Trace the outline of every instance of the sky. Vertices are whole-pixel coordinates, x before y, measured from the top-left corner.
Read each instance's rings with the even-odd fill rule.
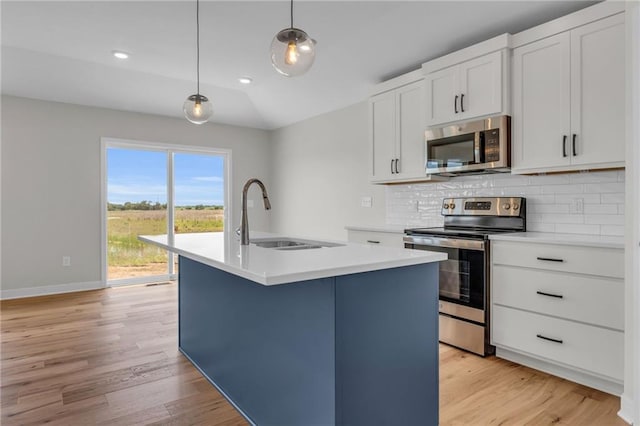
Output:
[[[167,203],[167,152],[149,151],[115,148],[108,148],[107,153],[108,203],[122,204],[128,201],[133,202],[138,202],[146,200],[152,202]],[[199,205],[224,205],[224,160],[222,156],[204,154],[174,153],[174,164],[175,206]]]

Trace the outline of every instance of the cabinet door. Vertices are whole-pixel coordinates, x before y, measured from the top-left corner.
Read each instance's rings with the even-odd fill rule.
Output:
[[[396,157],[398,160],[398,170],[399,174],[395,176],[404,179],[411,177],[425,177],[425,162],[424,119],[424,90],[423,81],[419,81],[399,89],[397,94],[398,140],[398,144],[396,148]]]
[[[570,161],[570,33],[563,33],[514,49],[513,54],[513,109],[512,172],[529,171],[569,165]]]
[[[461,112],[460,117],[465,119],[500,113],[502,109],[502,52],[498,51],[488,55],[460,64],[459,72],[460,84],[460,98],[458,106]]]
[[[460,117],[458,85],[458,66],[455,66],[428,74],[425,78],[426,90],[426,107],[427,125],[432,126],[457,120]],[[456,100],[456,95],[458,95],[457,103]]]
[[[625,140],[625,44],[624,13],[577,28],[571,32],[572,103],[571,110],[572,137],[576,135],[575,153],[572,146],[572,164],[584,164],[590,167],[611,167],[613,162],[621,162],[624,166]]]
[[[373,180],[388,179],[392,176],[392,162],[395,157],[396,131],[396,107],[395,92],[391,91],[375,96],[370,99],[370,132],[372,159],[371,163]]]

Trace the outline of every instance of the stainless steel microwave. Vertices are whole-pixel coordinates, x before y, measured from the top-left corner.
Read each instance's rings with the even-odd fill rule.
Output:
[[[465,174],[506,172],[510,172],[510,144],[511,135],[510,116],[503,115],[469,122],[430,128],[425,132],[426,146],[426,173],[447,176],[453,176]]]

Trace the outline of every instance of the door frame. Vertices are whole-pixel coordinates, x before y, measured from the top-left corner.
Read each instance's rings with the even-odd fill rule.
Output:
[[[232,216],[231,192],[232,160],[232,151],[229,149],[165,143],[133,140],[107,137],[101,137],[100,142],[101,147],[100,160],[101,185],[100,192],[101,224],[101,280],[103,287],[112,287],[126,285],[142,284],[150,282],[177,279],[173,269],[173,262],[167,257],[169,269],[167,274],[144,277],[139,277],[111,280],[107,279],[108,264],[107,257],[108,244],[107,233],[107,196],[108,192],[107,171],[107,152],[108,148],[134,149],[161,152],[165,152],[167,156],[167,232],[169,245],[173,243],[174,232],[168,232],[173,229],[174,217],[174,192],[173,153],[198,154],[204,154],[222,156],[224,160],[223,172],[224,176],[224,227],[231,226],[229,220]]]

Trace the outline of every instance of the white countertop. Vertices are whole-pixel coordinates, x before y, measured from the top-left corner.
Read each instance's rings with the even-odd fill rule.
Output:
[[[534,243],[540,243],[566,245],[585,246],[609,248],[615,248],[624,249],[624,237],[595,235],[573,234],[545,233],[541,232],[524,232],[520,233],[509,233],[490,235],[490,240],[503,241],[510,241]]]
[[[428,263],[446,260],[446,254],[427,251],[341,242],[342,246],[300,250],[279,250],[259,247],[253,244],[241,246],[237,235],[225,232],[201,233],[177,234],[172,245],[167,243],[167,235],[149,236],[140,236],[139,239],[191,259],[264,285],[273,285],[385,269]],[[251,238],[275,237],[277,235],[255,232],[251,232]]]
[[[366,225],[362,226],[357,226],[359,225],[353,226],[349,225],[344,227],[347,230],[359,231],[374,232],[378,232],[395,233],[404,234],[407,227],[403,226],[395,225],[369,226]]]

